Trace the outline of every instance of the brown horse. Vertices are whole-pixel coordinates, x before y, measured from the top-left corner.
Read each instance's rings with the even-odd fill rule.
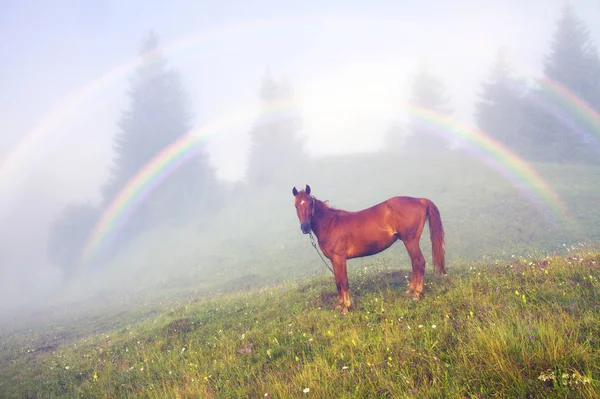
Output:
[[[299,191],[293,186],[294,201],[302,233],[307,234],[313,231],[317,238],[319,246],[326,257],[332,262],[338,295],[338,303],[335,309],[342,309],[341,313],[345,315],[352,303],[348,292],[347,259],[369,256],[382,252],[398,240],[402,240],[412,262],[412,274],[406,294],[412,295],[416,301],[423,295],[424,285],[424,275],[426,262],[419,245],[425,222],[429,220],[430,235],[433,261],[437,275],[446,274],[444,257],[445,251],[444,232],[439,211],[435,204],[428,199],[403,196],[397,196],[363,210],[354,212],[336,209],[311,195],[311,189],[307,184],[306,189]]]

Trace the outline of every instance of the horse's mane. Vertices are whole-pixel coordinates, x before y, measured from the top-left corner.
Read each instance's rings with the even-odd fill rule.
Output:
[[[342,209],[336,208],[330,205],[328,200],[320,200],[313,196],[312,197],[313,199],[325,209],[337,212],[347,212],[347,211]]]

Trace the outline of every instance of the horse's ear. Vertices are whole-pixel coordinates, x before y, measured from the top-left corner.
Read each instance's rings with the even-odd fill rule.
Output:
[[[299,193],[298,192],[295,186],[294,186],[292,191],[294,196],[295,196]]]
[[[305,192],[310,195],[311,190],[309,185],[306,185],[306,189]]]

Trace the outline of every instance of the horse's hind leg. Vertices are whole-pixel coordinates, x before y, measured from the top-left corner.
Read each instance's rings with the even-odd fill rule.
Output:
[[[414,238],[409,241],[403,241],[411,260],[412,270],[412,274],[408,289],[406,293],[413,296],[416,301],[422,296],[424,288],[424,275],[426,262],[419,245],[419,239]]]

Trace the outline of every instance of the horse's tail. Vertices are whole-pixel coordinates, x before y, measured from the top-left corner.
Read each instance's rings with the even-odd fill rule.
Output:
[[[439,211],[436,205],[430,200],[426,199],[427,209],[427,214],[429,221],[430,238],[432,243],[432,256],[436,275],[446,274],[445,263],[445,244],[444,231]]]

